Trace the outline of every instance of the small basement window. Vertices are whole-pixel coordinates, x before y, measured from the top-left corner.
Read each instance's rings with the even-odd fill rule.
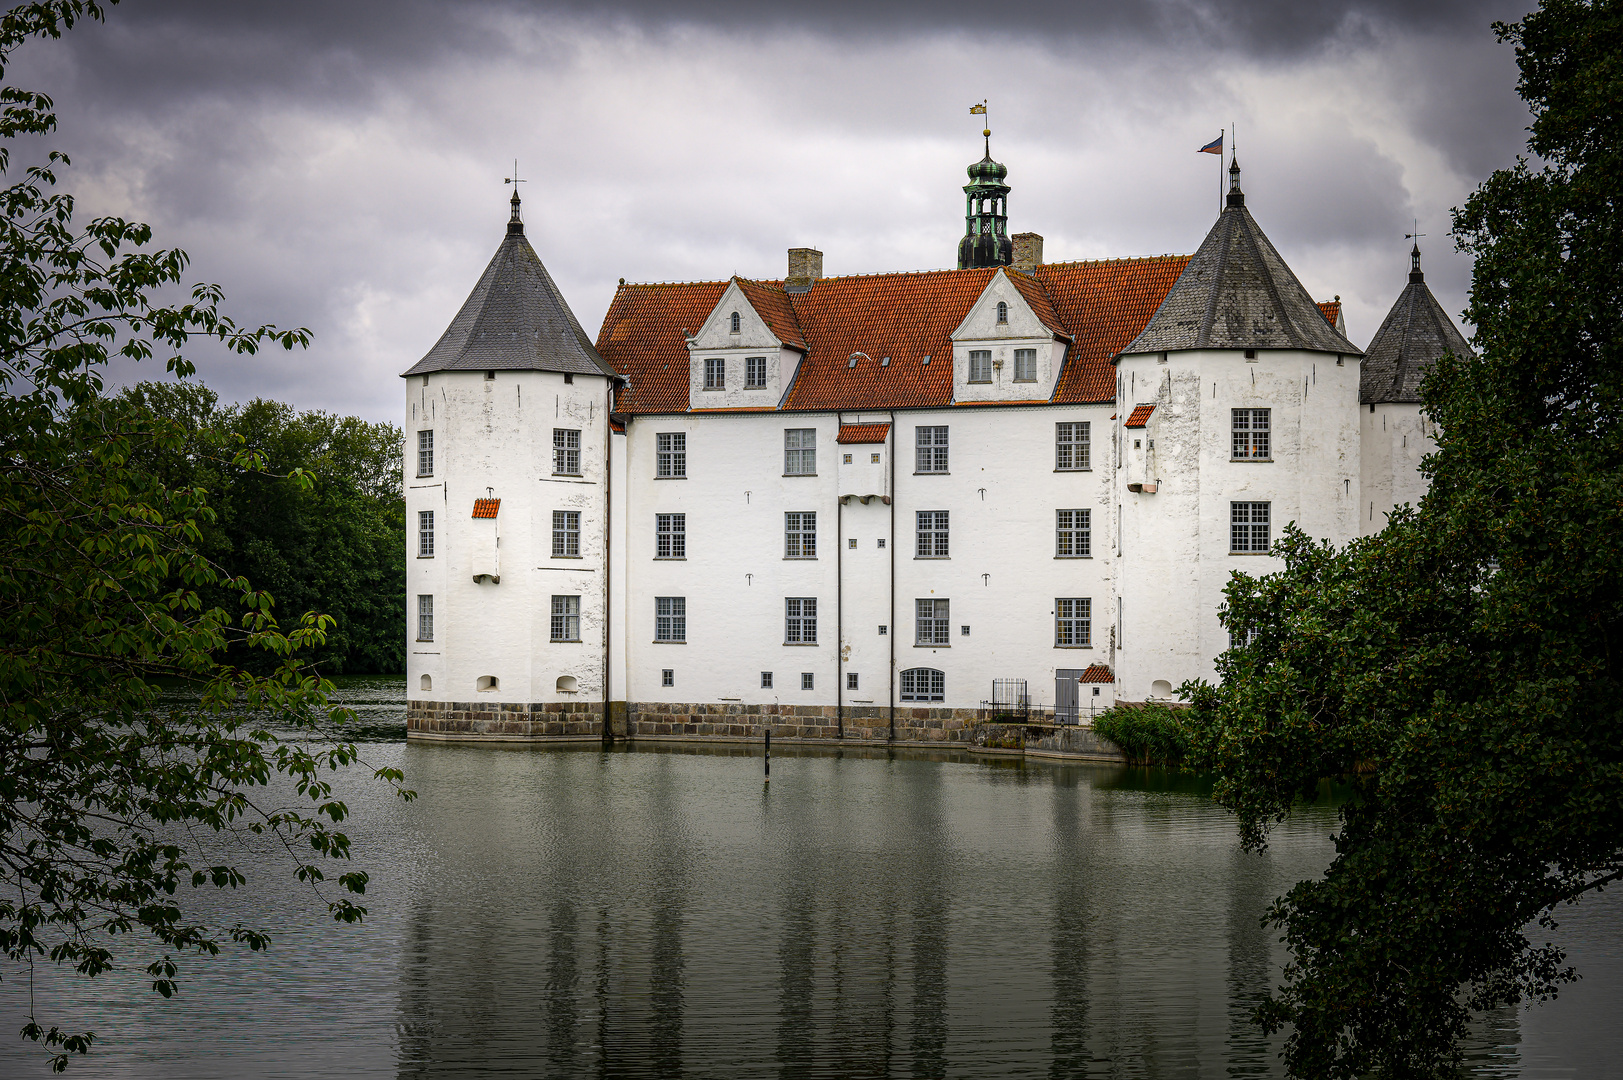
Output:
[[[499,689],[499,679],[495,676],[487,675],[478,677],[476,684],[476,689],[481,692],[490,691],[495,691]]]
[[[563,693],[574,693],[578,691],[578,681],[576,677],[566,675],[558,677],[556,681],[556,691]]]

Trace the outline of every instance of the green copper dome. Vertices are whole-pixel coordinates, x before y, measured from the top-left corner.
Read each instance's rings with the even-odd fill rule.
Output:
[[[1001,185],[1007,176],[1007,167],[991,159],[989,153],[982,160],[971,165],[966,170],[972,183],[979,184],[994,184]]]

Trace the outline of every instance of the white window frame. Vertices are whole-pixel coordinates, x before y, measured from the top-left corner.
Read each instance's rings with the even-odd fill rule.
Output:
[[[1058,509],[1056,513],[1056,558],[1091,558],[1091,509]]]
[[[730,333],[737,334],[741,332],[741,317],[739,312],[733,311],[730,317]]]
[[[686,470],[685,432],[656,433],[656,476],[667,478],[686,478]]]
[[[785,559],[810,560],[817,558],[816,524],[817,512],[786,512],[784,516],[785,520]]]
[[[860,681],[858,673],[852,672],[847,672],[846,690],[851,691],[859,691]]]
[[[974,384],[990,384],[992,380],[992,350],[970,350],[968,354],[967,382]]]
[[[950,558],[950,512],[945,510],[916,511],[916,559]]]
[[[419,594],[417,598],[417,641],[426,642],[434,642],[434,598],[432,594]]]
[[[774,689],[774,673],[769,671],[764,671],[760,673],[761,675],[761,688],[766,689]]]
[[[951,647],[951,635],[950,600],[939,598],[920,598],[915,600],[916,626],[916,646]]]
[[[801,689],[804,691],[810,691],[814,690],[815,682],[815,675],[811,672],[803,672],[801,676]]]
[[[580,558],[580,511],[554,510],[552,514],[552,558]]]
[[[745,379],[745,389],[758,389],[765,388],[767,384],[767,357],[745,357],[746,372]]]
[[[1007,324],[1008,320],[1008,304],[1003,301],[999,301],[996,307],[997,323],[1000,325]]]
[[[663,513],[656,514],[655,559],[685,560],[685,513]]]
[[[1017,348],[1013,350],[1014,372],[1014,382],[1037,382],[1037,350],[1033,348]]]
[[[1231,410],[1231,460],[1242,461],[1271,461],[1271,408],[1236,408]]]
[[[785,597],[785,645],[817,644],[817,599],[813,597]]]
[[[949,470],[949,427],[944,425],[920,426],[915,429],[915,473],[946,474]]]
[[[551,600],[550,627],[550,640],[554,642],[577,642],[581,641],[580,630],[580,595],[552,595]]]
[[[784,475],[789,476],[816,475],[816,428],[792,428],[784,430]]]
[[[1091,598],[1055,598],[1055,647],[1091,647]]]
[[[937,669],[922,667],[903,670],[900,674],[900,701],[910,701],[939,702],[944,700],[944,673]]]
[[[1055,471],[1091,471],[1091,421],[1086,421],[1056,423]]]
[[[661,642],[685,643],[685,596],[676,597],[655,597],[655,630],[654,641]]]
[[[564,475],[581,476],[580,429],[553,429],[553,475]]]
[[[725,358],[705,358],[704,363],[704,369],[703,390],[725,390]]]
[[[1231,553],[1248,554],[1266,554],[1271,546],[1271,503],[1264,501],[1231,501]]]
[[[432,429],[418,430],[417,465],[417,478],[430,477],[434,474],[434,433]]]
[[[418,511],[418,544],[417,557],[422,558],[435,558],[436,547],[435,524],[435,511]]]

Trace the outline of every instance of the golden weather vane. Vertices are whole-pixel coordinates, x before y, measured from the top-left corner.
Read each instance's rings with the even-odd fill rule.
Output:
[[[969,110],[972,115],[979,115],[986,116],[988,112],[988,101],[985,99],[980,103],[972,105]],[[989,138],[990,134],[989,117],[984,122],[983,136]]]

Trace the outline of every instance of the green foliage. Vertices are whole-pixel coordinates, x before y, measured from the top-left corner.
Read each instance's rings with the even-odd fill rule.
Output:
[[[1270,1029],[1290,1028],[1285,1060],[1294,1077],[1452,1077],[1459,1067],[1458,1041],[1473,1010],[1551,996],[1572,974],[1558,948],[1528,938],[1528,926],[1550,927],[1560,906],[1623,877],[1623,486],[1623,363],[1616,324],[1623,305],[1623,119],[1623,3],[1550,0],[1519,24],[1495,28],[1517,46],[1522,92],[1535,111],[1530,146],[1545,162],[1496,172],[1455,215],[1455,236],[1476,259],[1470,309],[1479,356],[1444,358],[1424,385],[1426,408],[1443,433],[1427,465],[1433,485],[1417,512],[1397,514],[1384,532],[1336,551],[1289,529],[1279,547],[1286,570],[1257,580],[1238,574],[1227,591],[1226,625],[1254,637],[1219,660],[1220,686],[1187,685],[1197,716],[1197,759],[1219,775],[1214,795],[1237,812],[1245,844],[1261,847],[1269,828],[1328,776],[1351,783],[1333,863],[1322,880],[1300,883],[1271,910],[1295,957],[1280,991],[1260,1012]]]
[[[324,673],[389,673],[404,670],[405,615],[399,599],[405,592],[404,508],[400,466],[403,438],[398,426],[317,412],[297,413],[285,404],[257,399],[243,406],[219,407],[215,395],[196,383],[141,383],[122,396],[182,426],[190,436],[180,451],[153,456],[146,465],[170,484],[188,483],[208,489],[218,521],[203,529],[202,550],[215,561],[274,595],[282,615],[318,610],[334,617],[334,626],[309,656]],[[240,436],[267,469],[242,469],[209,453],[222,432]],[[264,671],[265,655],[238,647],[231,654],[232,661]],[[311,477],[313,484],[294,484],[284,477],[296,473]]]
[[[1092,722],[1093,730],[1122,749],[1132,765],[1180,766],[1189,758],[1192,747],[1192,733],[1189,726],[1190,711],[1185,707],[1159,702],[1118,704],[1096,715]]]
[[[185,457],[196,476],[233,472],[294,493],[315,488],[308,472],[271,480],[263,452],[157,413],[136,397],[102,398],[102,376],[110,354],[142,359],[162,354],[171,373],[192,373],[180,350],[199,336],[214,339],[247,356],[265,345],[301,346],[307,332],[239,327],[218,311],[219,289],[198,285],[186,305],[162,307],[153,295],[182,281],[185,253],[150,249],[147,226],[106,218],[75,226],[71,196],[51,190],[66,158],[47,153],[46,162],[0,190],[0,620],[0,948],[13,962],[58,964],[92,977],[117,965],[119,936],[141,932],[166,950],[148,969],[154,991],[168,997],[177,989],[181,956],[214,953],[228,940],[259,950],[271,940],[263,930],[244,923],[211,924],[188,909],[188,890],[247,885],[242,871],[206,854],[248,834],[272,836],[286,848],[292,873],[315,890],[336,920],[361,919],[366,873],[344,869],[329,884],[323,864],[347,865],[351,845],[339,826],[348,813],[326,777],[358,761],[355,747],[334,736],[344,713],[326,705],[330,685],[309,675],[295,657],[322,644],[333,620],[313,613],[279,626],[270,596],[208,557],[205,537],[219,522],[204,486],[154,466]],[[82,18],[102,18],[102,7],[87,0],[61,0],[18,7],[0,20],[0,73],[15,48],[32,37],[55,37]],[[50,99],[6,86],[0,89],[0,138],[53,131]],[[94,1033],[62,1030],[31,1015],[21,1035],[43,1045],[58,1070],[90,1048]],[[183,678],[201,698],[196,708],[164,708],[153,680]],[[256,670],[221,661],[233,651],[265,658]],[[265,795],[278,776],[299,795]],[[0,169],[9,175],[11,144],[0,144]],[[398,787],[398,771],[377,769],[376,776]]]

